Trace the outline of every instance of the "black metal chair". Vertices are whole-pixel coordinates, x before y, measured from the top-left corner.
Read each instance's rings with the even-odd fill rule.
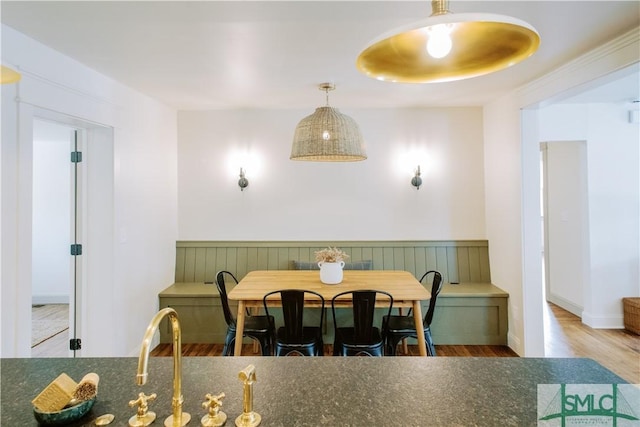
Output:
[[[247,314],[245,317],[243,335],[259,342],[261,347],[261,352],[263,356],[268,356],[272,354],[272,346],[274,333],[273,324],[273,318],[266,315],[252,315],[247,308]],[[234,354],[234,346],[236,334],[236,321],[230,309],[226,290],[225,276],[229,277],[237,284],[238,282],[234,275],[228,271],[219,271],[216,275],[216,285],[219,292],[224,315],[227,326],[227,331],[222,352],[222,356],[230,356]]]
[[[275,338],[275,356],[297,355],[308,356],[324,356],[323,346],[322,327],[324,316],[325,299],[319,293],[307,290],[278,290],[266,294],[263,298],[263,302],[266,314],[270,315],[270,319],[275,318],[269,313],[268,298],[279,293],[284,326],[277,328]],[[319,321],[317,326],[310,326],[309,318],[311,313],[318,314],[314,309],[312,313],[310,307],[305,307],[305,299],[310,299],[311,294],[318,299],[317,308],[319,308]],[[272,304],[271,313],[276,308]]]
[[[379,296],[385,295],[384,301],[388,303],[386,317],[391,314],[393,303],[393,296],[387,292],[376,290],[363,290],[359,291],[348,291],[337,294],[332,299],[331,303],[335,332],[333,356],[384,356],[385,326],[383,321],[382,330],[373,324],[376,305]],[[349,293],[352,297],[353,326],[340,326],[336,313],[336,301]]]
[[[399,342],[405,338],[417,338],[417,333],[415,326],[415,322],[410,309],[407,315],[392,315],[382,320],[386,325],[386,350],[388,355],[396,355],[396,349]],[[432,270],[426,272],[420,280],[421,283],[432,274],[431,291],[431,298],[429,303],[429,307],[423,319],[423,326],[428,356],[436,356],[436,352],[430,328],[432,321],[437,298],[442,288],[442,275],[437,271]]]

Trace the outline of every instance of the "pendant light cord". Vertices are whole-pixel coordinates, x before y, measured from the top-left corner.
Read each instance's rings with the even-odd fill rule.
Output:
[[[324,83],[320,84],[318,88],[325,91],[326,103],[326,107],[330,107],[329,102],[329,91],[333,90],[335,89],[335,85],[327,82],[328,83]]]

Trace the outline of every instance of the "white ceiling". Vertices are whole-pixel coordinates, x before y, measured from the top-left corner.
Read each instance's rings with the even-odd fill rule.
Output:
[[[482,105],[501,94],[549,72],[566,62],[640,25],[640,1],[450,1],[449,8],[453,13],[480,12],[509,15],[530,22],[541,35],[541,48],[529,59],[508,69],[489,75],[457,82],[418,85],[380,82],[366,77],[355,69],[356,57],[369,41],[390,30],[426,18],[431,12],[431,1],[174,1],[101,2],[93,1],[1,1],[1,19],[3,23],[98,71],[180,110],[252,108],[311,108],[324,104],[324,95],[316,87],[323,82],[334,82],[338,88],[329,95],[333,107],[393,107]],[[597,92],[599,101],[629,102],[631,98],[640,98],[636,73],[617,82],[616,88]]]

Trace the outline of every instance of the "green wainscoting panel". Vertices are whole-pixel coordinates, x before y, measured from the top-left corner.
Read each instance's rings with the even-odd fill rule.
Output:
[[[181,283],[172,285],[159,293],[159,309],[169,307],[174,308],[178,314],[180,321],[183,343],[223,343],[227,328],[217,288],[214,284],[196,283]],[[160,322],[160,343],[172,343],[172,333],[169,321],[165,318]],[[237,302],[232,309],[237,311]]]
[[[462,343],[469,345],[507,345],[507,298],[448,298],[438,299],[437,308],[434,314],[432,334],[435,344],[454,345]]]
[[[341,248],[350,255],[349,261],[372,260],[373,270],[402,270],[411,272],[418,279],[428,270],[440,270],[445,284],[437,303],[432,328],[435,344],[507,344],[508,320],[507,316],[508,294],[491,284],[487,240],[467,241],[202,241],[177,241],[176,249],[175,283],[159,294],[161,307],[171,306],[177,310],[183,324],[183,342],[223,342],[226,328],[217,291],[214,284],[207,285],[203,282],[214,282],[216,271],[229,270],[240,280],[251,270],[284,270],[293,268],[292,261],[314,261],[314,252],[329,246]],[[329,306],[326,312],[324,338],[327,343],[333,342],[333,322]],[[171,336],[166,323],[161,330],[161,342],[170,342]],[[347,316],[348,310],[340,310],[339,316]],[[428,309],[428,300],[423,305],[423,314]],[[381,319],[381,312],[376,314],[378,324]],[[234,286],[228,283],[228,292]],[[235,301],[231,310],[236,311]]]
[[[507,345],[508,323],[508,302],[509,294],[503,290],[490,283],[469,282],[456,284],[445,283],[436,303],[431,329],[433,338],[436,345]],[[429,301],[423,301],[422,306],[423,314],[427,313]],[[415,339],[408,339],[409,344],[415,344]]]
[[[350,255],[350,261],[373,260],[373,269],[384,270],[403,270],[411,272],[418,278],[425,272],[431,269],[441,271],[445,282],[483,282],[487,283],[491,281],[489,264],[488,243],[485,239],[465,241],[312,241],[307,242],[297,241],[177,241],[176,248],[175,282],[202,282],[215,280],[215,273],[220,270],[227,270],[233,272],[239,280],[252,270],[269,270],[292,269],[292,260],[307,261],[314,261],[314,252],[329,246],[338,246]]]

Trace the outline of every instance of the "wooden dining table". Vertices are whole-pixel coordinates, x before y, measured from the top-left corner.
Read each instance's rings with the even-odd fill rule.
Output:
[[[338,293],[346,291],[369,290],[379,290],[388,292],[393,296],[393,308],[412,308],[417,334],[418,347],[421,356],[427,355],[423,325],[421,301],[429,300],[431,296],[429,291],[410,273],[405,271],[385,270],[347,270],[343,272],[343,279],[340,284],[332,285],[323,284],[320,280],[319,271],[315,270],[259,270],[249,272],[228,294],[229,299],[238,301],[238,309],[236,323],[236,336],[234,354],[241,356],[246,308],[256,308],[263,307],[263,296],[272,291],[287,289],[313,290],[321,295],[329,305],[331,300]],[[340,299],[340,307],[349,307],[352,303],[351,299]],[[310,300],[304,302],[312,306],[317,305],[317,301]]]

